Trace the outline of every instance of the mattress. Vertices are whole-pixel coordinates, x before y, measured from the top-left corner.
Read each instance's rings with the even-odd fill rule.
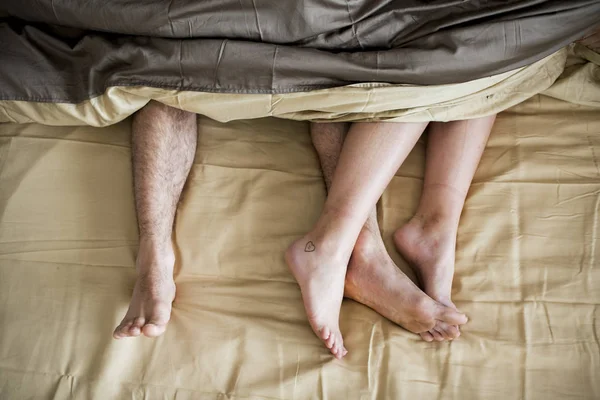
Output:
[[[551,88],[500,114],[474,180],[460,224],[453,300],[470,318],[458,340],[447,343],[427,343],[357,302],[343,300],[340,325],[350,354],[342,361],[335,360],[309,329],[299,290],[283,259],[284,249],[313,225],[325,200],[325,188],[306,122],[272,118],[242,119],[225,123],[199,116],[199,142],[194,164],[177,214],[175,231],[177,294],[169,327],[162,337],[112,340],[112,331],[126,310],[134,284],[137,235],[131,179],[130,118],[106,127],[6,123],[0,125],[0,399],[315,399],[463,398],[468,399],[592,399],[600,397],[600,92],[597,64],[572,61]],[[394,249],[390,235],[414,213],[423,181],[425,137],[396,174],[378,205],[379,223],[389,251],[399,267],[415,278],[408,266]]]

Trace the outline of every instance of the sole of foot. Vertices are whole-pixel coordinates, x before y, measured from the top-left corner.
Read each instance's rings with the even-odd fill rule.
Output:
[[[357,241],[348,269],[345,282],[345,296],[363,304],[371,308],[386,318],[412,332],[419,334],[435,329],[441,329],[445,336],[449,338],[458,337],[459,331],[455,326],[466,323],[467,319],[465,315],[431,298],[414,284],[395,264],[388,254],[379,235],[363,230]]]

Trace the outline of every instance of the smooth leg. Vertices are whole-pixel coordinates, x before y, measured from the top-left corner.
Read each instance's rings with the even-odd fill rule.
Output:
[[[174,254],[171,238],[177,205],[195,155],[197,136],[197,123],[195,114],[172,108],[156,102],[151,102],[133,116],[132,135],[132,151],[134,182],[134,191],[140,238],[136,266],[137,278],[129,308],[122,321],[114,332],[114,338],[119,338],[143,335],[153,337],[161,335],[165,330],[171,314],[171,305],[175,296],[175,285],[173,280]]]
[[[359,234],[369,215],[391,178],[414,145],[427,124],[383,123],[358,123],[352,125],[347,135],[322,213],[311,232],[292,244],[286,252],[286,260],[301,289],[305,307],[310,324],[314,331],[336,357],[341,358],[346,353],[339,327],[339,314],[344,291],[344,282],[348,263]]]
[[[373,309],[385,317],[415,333],[425,332],[433,328],[438,321],[450,324],[459,323],[465,316],[433,300],[414,284],[395,264],[387,252],[378,226],[376,208],[373,208],[357,239],[346,274],[344,295]],[[312,141],[319,156],[326,185],[329,189],[340,155],[348,126],[340,123],[326,124],[312,123],[311,128]]]
[[[415,270],[425,293],[441,303],[454,308],[451,298],[451,290],[454,271],[456,241],[460,217],[470,185],[493,126],[495,115],[478,119],[431,124],[426,159],[426,169],[423,190],[418,208],[413,218],[404,226],[396,231],[394,237],[396,246],[399,251]],[[427,341],[436,340],[453,339],[455,329],[443,324],[435,329],[420,335]]]

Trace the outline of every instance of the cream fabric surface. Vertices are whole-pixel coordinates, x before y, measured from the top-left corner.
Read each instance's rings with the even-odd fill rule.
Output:
[[[316,155],[309,140],[308,123],[270,118],[221,123],[205,118],[200,119],[197,155],[177,218],[175,233],[177,296],[167,334],[157,339],[112,340],[111,332],[124,314],[133,287],[137,234],[132,194],[129,140],[130,119],[106,128],[3,124],[0,128],[0,399],[427,399],[592,399],[600,397],[600,118],[597,68],[580,62],[572,64],[546,95],[539,95],[500,114],[469,195],[460,225],[453,299],[470,318],[459,339],[451,343],[426,343],[356,302],[344,300],[340,322],[350,354],[341,362],[333,359],[312,332],[304,315],[299,289],[286,267],[282,255],[288,243],[308,230],[317,217],[326,195]],[[393,180],[378,206],[380,223],[390,253],[404,271],[411,272],[393,246],[390,235],[414,213],[422,185],[425,146],[421,140]]]

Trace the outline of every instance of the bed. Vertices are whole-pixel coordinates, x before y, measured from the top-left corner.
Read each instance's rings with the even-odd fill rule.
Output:
[[[99,96],[77,102],[39,101],[7,95],[0,100],[0,301],[0,399],[454,399],[599,399],[600,393],[600,55],[580,44],[539,56],[537,61],[461,83],[424,86],[356,84],[295,93],[216,93],[140,85],[114,86]],[[317,156],[310,140],[307,120],[444,120],[479,116],[500,112],[468,197],[459,230],[453,300],[470,318],[457,341],[429,344],[357,302],[343,300],[340,325],[350,354],[342,361],[334,360],[307,324],[299,288],[284,263],[283,252],[292,241],[306,232],[317,218],[326,194]],[[131,114],[152,99],[199,113],[198,146],[195,161],[178,210],[174,233],[177,293],[170,324],[162,337],[114,340],[111,333],[126,310],[134,284],[137,231],[132,189],[130,143]],[[425,135],[400,168],[378,204],[378,216],[386,246],[399,267],[414,279],[414,274],[394,249],[391,234],[413,215],[423,182]],[[224,111],[227,104],[237,112]]]

